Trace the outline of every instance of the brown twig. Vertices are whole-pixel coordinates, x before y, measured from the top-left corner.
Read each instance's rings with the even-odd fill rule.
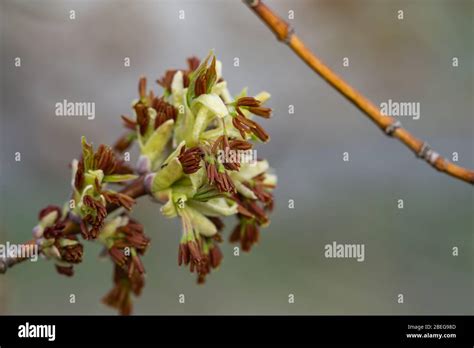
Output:
[[[131,183],[119,192],[125,194],[132,198],[136,199],[147,194],[147,192],[144,183],[144,177],[142,176]],[[7,270],[17,264],[29,259],[30,258],[18,257],[10,258],[0,259],[0,274],[6,273]],[[71,220],[68,220],[64,229],[64,234],[76,234],[80,233],[80,229],[79,225]],[[118,206],[109,204],[107,207],[108,214],[118,208]],[[34,245],[36,242],[35,238],[24,243],[25,246]]]
[[[262,1],[256,0],[244,0],[249,6],[265,23],[274,33],[279,40],[287,44],[306,64],[366,115],[383,131],[388,135],[398,139],[414,152],[416,156],[424,160],[436,169],[447,174],[471,184],[474,184],[474,171],[461,167],[450,162],[436,152],[425,142],[417,138],[401,126],[400,122],[392,117],[383,115],[377,107],[365,97],[343,80],[313,54],[295,34],[291,26],[279,17],[268,7]]]

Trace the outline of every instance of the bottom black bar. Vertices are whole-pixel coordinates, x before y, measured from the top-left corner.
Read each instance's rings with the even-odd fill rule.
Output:
[[[473,335],[474,325],[472,316],[139,316],[123,317],[101,316],[0,316],[0,344],[2,348],[17,345],[49,345],[96,344],[100,345],[115,344],[129,344],[136,346],[147,344],[209,344],[248,343],[271,344],[275,343],[300,344],[390,344],[466,346],[472,347],[474,342]]]

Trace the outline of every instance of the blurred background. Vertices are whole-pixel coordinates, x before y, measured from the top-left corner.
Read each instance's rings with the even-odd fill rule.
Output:
[[[266,90],[273,94],[269,104],[274,110],[274,118],[260,122],[272,136],[270,144],[258,148],[259,156],[268,158],[280,178],[271,225],[261,233],[261,243],[248,254],[232,255],[233,245],[223,243],[225,257],[221,268],[209,276],[205,286],[195,285],[195,276],[176,264],[180,221],[161,218],[158,206],[143,198],[134,214],[144,225],[153,242],[144,260],[147,271],[147,282],[142,296],[135,302],[135,314],[474,314],[473,267],[474,197],[472,187],[433,170],[398,142],[385,136],[361,113],[306,67],[287,47],[283,46],[256,16],[239,1],[21,1],[1,0],[1,61],[0,242],[20,243],[31,238],[31,229],[37,222],[37,211],[49,204],[61,204],[69,197],[70,159],[79,156],[81,134],[94,143],[112,144],[123,131],[119,115],[131,114],[130,103],[137,95],[137,78],[144,73],[157,91],[154,81],[170,68],[185,68],[185,59],[192,55],[203,58],[212,47],[223,64],[223,74],[233,94],[248,86],[250,95]],[[473,1],[304,0],[294,1],[265,1],[284,18],[293,9],[295,19],[289,20],[302,40],[340,75],[377,104],[388,100],[421,102],[421,119],[402,118],[403,125],[450,159],[454,151],[459,155],[459,164],[474,168],[473,49]],[[0,277],[0,314],[116,314],[99,301],[112,286],[112,262],[98,259],[100,247],[86,241],[84,261],[71,279],[57,274],[51,261],[25,262]],[[325,259],[325,243],[365,243],[365,263],[349,259]],[[63,100],[96,102],[96,118],[55,116],[55,104]],[[226,239],[235,224],[234,219],[226,219]],[[21,68],[14,67],[14,57],[21,57]],[[404,210],[397,209],[397,199],[404,199]],[[76,10],[76,20],[69,20],[69,10]],[[397,10],[404,10],[404,20],[397,20]],[[452,67],[452,57],[459,57],[459,67]],[[76,294],[76,304],[69,304],[69,294]],[[404,294],[404,304],[397,304],[397,294]],[[177,303],[181,293],[186,295],[186,304]],[[294,304],[287,303],[289,293],[296,295]],[[452,257],[452,247],[459,247],[459,256]],[[130,57],[131,67],[124,67],[124,57]],[[343,67],[343,57],[349,57],[350,67]],[[21,152],[21,162],[15,162],[14,153]],[[349,152],[349,162],[343,162],[343,152]],[[296,203],[294,209],[287,208],[290,198]],[[234,58],[239,57],[240,67],[233,67]],[[295,114],[288,114],[289,104],[294,105]],[[178,19],[180,10],[184,10],[185,20]]]

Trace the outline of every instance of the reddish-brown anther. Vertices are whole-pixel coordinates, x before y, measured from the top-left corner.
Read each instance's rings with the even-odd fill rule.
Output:
[[[67,262],[70,263],[76,264],[82,262],[83,252],[83,245],[79,243],[71,245],[69,245],[59,248],[58,248],[62,259]]]
[[[214,163],[210,163],[206,161],[205,163],[206,165],[206,170],[209,183],[209,184],[213,185],[215,183],[216,179],[218,176],[217,168],[215,164]]]
[[[143,99],[147,97],[146,86],[147,86],[147,82],[146,77],[142,76],[141,78],[140,76],[138,88],[139,94],[140,99]]]
[[[210,153],[206,159],[205,162],[207,177],[210,185],[215,185],[219,192],[226,192],[231,193],[236,192],[235,186],[232,180],[226,171],[226,168],[231,170],[235,167],[230,163],[226,166],[226,163],[219,163],[217,156],[218,152],[222,149],[228,149],[229,147],[228,141],[226,136],[220,136],[213,144],[210,150]]]
[[[248,199],[238,194],[236,194],[231,198],[236,201],[238,205],[237,208],[239,214],[250,219],[256,219],[261,225],[269,221],[268,217],[264,209],[259,206],[258,201]],[[265,203],[270,205],[270,202]]]
[[[125,160],[119,160],[111,147],[101,144],[93,155],[92,162],[88,165],[92,166],[87,170],[102,170],[105,175],[122,174],[128,174],[133,173],[133,169],[126,165]],[[74,182],[74,186],[80,193],[84,187],[85,169],[84,159],[82,157],[78,162]],[[94,183],[97,191],[101,193],[101,183],[96,179]],[[130,145],[130,139],[129,143],[124,146]],[[91,146],[89,150],[93,150]]]
[[[43,235],[46,239],[50,239],[57,238],[62,235],[63,231],[65,227],[65,221],[60,219],[62,214],[61,210],[58,206],[50,205],[41,210],[38,217],[40,221],[45,217],[51,213],[56,212],[56,217],[50,226],[45,227],[44,232],[43,230]]]
[[[145,272],[145,270],[142,262],[139,256],[137,255],[131,257],[131,261],[128,268],[128,277],[131,278],[133,277],[134,273],[138,272],[140,274],[144,274]]]
[[[187,241],[189,242],[180,243],[178,251],[178,265],[183,265],[181,264],[187,265],[191,263],[191,268],[194,269],[194,264],[198,264],[201,263],[203,255],[202,256],[200,245],[195,241]]]
[[[253,97],[242,97],[237,100],[236,105],[236,107],[235,105],[236,110],[240,115],[244,116],[244,115],[241,110],[242,107],[246,108],[248,111],[258,116],[260,116],[264,118],[270,118],[272,110],[271,108],[263,107],[261,105],[261,101],[258,100]]]
[[[137,249],[142,255],[147,248],[150,243],[150,238],[144,234],[142,228],[141,230],[135,227],[139,225],[137,224],[130,223],[125,226],[120,228],[119,231],[125,235],[124,240],[126,244]]]
[[[205,74],[203,74],[197,78],[195,82],[195,97],[197,97],[201,95],[206,93],[207,80]]]
[[[143,226],[131,218],[128,223],[128,224],[117,229],[112,247],[108,248],[108,253],[115,264],[125,271],[129,279],[134,279],[138,273],[138,275],[142,275],[145,271],[140,256],[144,254],[149,244],[150,240],[143,232]]]
[[[219,171],[214,163],[210,163],[207,161],[205,161],[206,169],[208,180],[210,185],[215,185],[219,192],[225,192],[232,193],[236,192],[235,186],[232,180],[225,170]]]
[[[259,206],[257,202],[250,199],[247,203],[247,208],[254,216],[258,221],[261,224],[267,223],[269,219],[265,212],[265,210]]]
[[[236,226],[232,232],[229,237],[229,241],[232,243],[235,243],[240,241],[241,237],[242,229],[240,221]]]
[[[134,131],[136,130],[137,122],[136,122],[132,120],[127,116],[125,115],[121,115],[121,117],[123,121],[124,126],[129,129]]]
[[[210,273],[212,269],[219,267],[223,259],[223,255],[217,243],[222,241],[220,234],[217,234],[212,237],[203,237],[196,241],[181,243],[180,244],[178,256],[178,264],[180,265],[185,264],[190,266],[190,272],[193,273],[196,271],[198,284],[203,284],[205,281],[206,275]],[[193,255],[195,246],[196,250],[196,254],[199,253],[198,258]]]
[[[130,293],[130,285],[122,284],[127,281],[117,283],[103,298],[102,302],[107,305],[118,310],[121,315],[130,315],[132,311],[132,305]]]
[[[204,284],[205,282],[206,277],[211,271],[211,267],[210,256],[208,255],[203,255],[203,257],[202,262],[195,267],[198,276],[197,279],[197,283],[200,284]],[[192,266],[191,272],[195,271],[194,270]]]
[[[83,203],[97,212],[97,215],[101,217],[105,217],[107,213],[105,206],[98,200],[95,199],[89,195],[85,195],[83,199]]]
[[[247,97],[242,97],[237,100],[236,104],[236,108],[245,107],[256,107],[260,106],[261,102],[253,97],[251,97],[245,96]]]
[[[98,200],[96,200],[87,194],[83,199],[84,205],[92,209],[93,213],[87,214],[83,219],[84,226],[81,223],[81,233],[85,239],[95,239],[103,225],[104,220],[107,215],[107,210],[105,206]],[[92,228],[88,230],[85,224],[86,223],[90,224]]]
[[[189,250],[190,256],[192,263],[196,263],[197,264],[201,262],[202,256],[201,251],[199,245],[196,241],[190,241],[185,244],[187,245]]]
[[[163,87],[166,91],[171,92],[171,86],[173,78],[175,74],[178,70],[174,69],[172,69],[166,71],[164,76],[156,81],[159,85]]]
[[[223,151],[224,159],[222,163],[226,170],[239,171],[240,169],[240,160],[238,151],[247,151],[252,148],[252,144],[244,140],[240,140],[236,139],[229,141],[226,135],[221,135],[223,136],[218,137],[211,148],[211,152],[215,154],[219,151]],[[231,159],[236,159],[232,161]]]
[[[225,192],[232,193],[236,192],[236,188],[232,180],[225,170],[224,172],[219,172],[219,173],[216,180],[216,185],[219,191],[221,192]]]
[[[252,149],[253,145],[245,140],[234,139],[229,142],[229,147],[233,150],[238,150],[247,151],[251,149]]]
[[[184,265],[188,265],[190,261],[190,257],[189,250],[184,242],[179,244],[178,255],[178,265],[181,266],[184,262]]]
[[[89,231],[86,222],[83,220],[81,220],[80,224],[79,224],[81,236],[85,239],[89,239]]]
[[[264,118],[270,118],[271,116],[271,111],[273,111],[269,108],[259,107],[249,107],[248,109],[251,113]]]
[[[154,98],[152,102],[152,106],[156,111],[157,115],[156,116],[154,126],[155,129],[165,122],[171,119],[176,120],[177,116],[177,109],[172,105],[167,102],[162,98]]]
[[[271,206],[273,202],[273,194],[268,190],[274,189],[276,185],[268,184],[264,183],[265,178],[265,174],[264,173],[252,178],[253,184],[246,182],[243,184],[253,191],[259,201],[263,202],[267,207]]]
[[[225,169],[233,171],[239,171],[240,169],[240,164],[239,159],[237,155],[232,156],[232,151],[236,151],[232,149],[231,149],[227,142],[227,144],[223,150],[224,160],[222,163]],[[236,158],[235,159],[235,160],[232,159]]]
[[[192,57],[190,57],[187,59],[189,72],[195,71],[199,66],[200,64],[200,59],[194,56]]]
[[[240,221],[233,231],[228,241],[235,243],[236,242],[240,242],[242,249],[247,252],[250,251],[251,247],[258,242],[259,238],[259,229],[258,225],[255,221],[244,219],[240,219]]]
[[[178,158],[182,166],[184,174],[190,174],[194,173],[202,167],[200,165],[203,154],[202,150],[198,147],[193,147],[186,149],[184,145],[180,151]]]
[[[107,305],[118,310],[121,315],[130,315],[132,311],[132,307],[131,294],[140,295],[142,289],[144,285],[144,279],[143,274],[136,272],[130,275],[120,267],[116,265],[114,269],[114,274],[113,278],[114,286],[110,292],[103,297],[102,302]]]
[[[116,157],[115,158],[116,163],[114,172],[110,174],[132,174],[134,173],[134,169],[133,169],[128,165],[127,165],[125,161]]]
[[[144,135],[148,127],[149,121],[148,108],[143,104],[139,102],[134,105],[134,109],[137,117],[136,124],[138,124],[140,133],[142,135]]]
[[[122,136],[115,142],[112,149],[118,153],[122,153],[128,149],[133,143],[134,140],[133,133],[129,133]]]
[[[232,122],[234,126],[240,133],[243,139],[246,136],[244,135],[252,133],[258,138],[262,141],[265,142],[269,140],[269,136],[263,128],[257,123],[247,118],[243,114],[238,114],[233,117]]]
[[[123,249],[118,249],[120,248],[114,246],[109,249],[108,248],[108,252],[114,262],[114,263],[123,268],[124,268],[127,262],[127,256],[125,256],[124,251]]]
[[[134,203],[135,205],[135,200],[129,196],[125,194],[112,192],[110,191],[103,191],[101,192],[107,202],[118,206],[121,206],[130,211],[133,205]]]
[[[75,175],[74,184],[75,188],[79,191],[81,191],[83,187],[84,183],[84,161],[82,158],[78,161],[77,170]]]
[[[213,217],[207,216],[207,218],[211,220],[214,224],[219,232],[220,231],[225,227],[225,226],[222,220],[223,219],[221,219],[217,217]],[[220,234],[216,234],[215,236],[219,238],[220,238]]]
[[[101,144],[98,148],[94,155],[93,168],[102,170],[105,175],[109,175],[115,173],[117,165],[117,160],[111,148],[108,146]]]
[[[74,272],[73,266],[61,266],[56,264],[55,266],[58,273],[69,277],[73,276]]]
[[[238,208],[238,213],[244,216],[249,218],[253,218],[254,216],[251,212],[242,205],[239,204],[237,208]]]
[[[52,226],[47,227],[44,229],[43,236],[48,239],[57,238],[61,236],[65,227],[65,223],[58,221]]]
[[[245,233],[241,242],[242,244],[242,249],[245,251],[249,251],[254,244],[258,243],[259,239],[259,229],[257,224],[255,223],[250,223],[246,225]]]
[[[218,245],[214,243],[212,247],[210,248],[209,255],[210,263],[212,267],[213,268],[217,268],[221,264],[223,257],[222,251],[220,249]]]

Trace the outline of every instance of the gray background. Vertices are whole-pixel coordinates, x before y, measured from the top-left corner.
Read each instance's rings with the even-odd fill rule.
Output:
[[[271,144],[259,147],[259,156],[266,156],[280,178],[271,226],[262,231],[261,243],[248,254],[232,257],[232,245],[224,244],[225,259],[220,269],[209,276],[206,286],[196,286],[194,276],[175,262],[181,223],[161,217],[157,206],[143,198],[134,215],[143,222],[153,243],[145,259],[148,281],[141,298],[134,302],[136,314],[449,314],[473,314],[473,190],[469,185],[441,174],[415,158],[403,145],[381,133],[369,120],[305,66],[288,48],[277,42],[267,28],[239,1],[1,1],[1,155],[0,242],[29,240],[39,209],[50,203],[62,204],[69,196],[70,160],[79,155],[81,134],[95,143],[111,143],[123,132],[119,116],[130,113],[130,101],[135,98],[138,76],[145,73],[152,82],[167,69],[185,67],[185,58],[194,54],[203,58],[212,47],[224,65],[224,76],[234,94],[247,85],[250,93],[269,90],[275,118],[261,123],[272,134]],[[404,126],[446,156],[458,151],[461,165],[474,168],[473,135],[473,1],[392,1],[374,0],[352,1],[266,1],[283,17],[291,9],[295,11],[294,27],[302,39],[333,69],[377,104],[387,100],[421,102],[421,120],[402,119]],[[0,277],[0,314],[114,314],[99,301],[111,286],[111,262],[98,260],[99,247],[86,241],[85,259],[72,279],[57,275],[51,262],[25,263]],[[367,261],[324,259],[324,245],[335,240],[341,243],[365,243]],[[96,102],[96,119],[55,117],[54,104],[63,100]],[[397,9],[404,9],[406,19],[399,21],[396,17]],[[405,304],[396,304],[396,294],[404,293]],[[132,67],[123,68],[123,57],[130,56]],[[18,55],[22,60],[22,68],[14,68],[13,61]],[[186,294],[186,305],[178,304],[178,293]],[[452,56],[459,57],[460,67],[451,67]],[[350,68],[342,67],[342,57],[350,57]],[[296,294],[296,304],[288,304],[288,293]],[[76,21],[68,20],[69,9],[76,10]],[[397,199],[404,199],[405,210],[397,210]],[[14,162],[14,152],[22,152],[22,162]],[[350,152],[350,162],[342,162],[342,152]],[[235,219],[227,219],[226,239]],[[460,256],[451,256],[452,246],[459,246]],[[295,115],[288,115],[288,104],[295,104]],[[178,20],[178,10],[185,10],[186,20]],[[68,304],[70,293],[76,294],[76,304]],[[240,57],[240,68],[233,67],[233,57]],[[295,199],[295,210],[288,209],[288,199]]]

